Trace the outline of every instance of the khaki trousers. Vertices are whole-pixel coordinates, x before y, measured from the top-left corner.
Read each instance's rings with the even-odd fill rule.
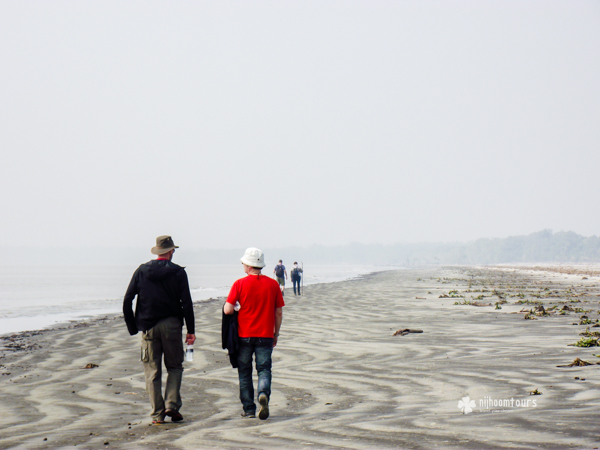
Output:
[[[182,338],[182,323],[178,318],[173,317],[162,320],[151,329],[143,332],[141,346],[141,357],[144,367],[146,386],[152,408],[151,416],[155,420],[165,420],[165,409],[179,410],[182,404],[180,390],[182,379],[184,352]],[[162,393],[162,362],[164,354],[164,363],[167,370],[167,377],[164,399]]]

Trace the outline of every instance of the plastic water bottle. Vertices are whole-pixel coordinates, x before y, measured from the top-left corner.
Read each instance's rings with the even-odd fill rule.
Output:
[[[188,344],[186,349],[185,360],[188,361],[193,361],[193,345],[189,344]]]

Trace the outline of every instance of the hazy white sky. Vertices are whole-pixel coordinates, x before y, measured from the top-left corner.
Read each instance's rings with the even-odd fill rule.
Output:
[[[585,235],[600,234],[600,1],[305,1],[0,1],[0,82],[1,216],[0,245],[151,246],[157,234],[172,234],[178,245],[199,248],[325,244],[457,241],[531,233],[545,228],[574,231]]]

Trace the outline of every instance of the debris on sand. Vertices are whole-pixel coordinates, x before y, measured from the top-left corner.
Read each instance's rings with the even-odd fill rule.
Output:
[[[531,391],[530,391],[529,395],[542,395],[542,393],[536,388],[535,390]]]
[[[488,306],[492,306],[492,303],[483,303],[478,301],[474,301],[470,303],[472,304],[470,305],[474,306],[483,307]]]
[[[451,290],[447,293],[449,294],[443,294],[438,297],[439,298],[464,298],[464,295],[459,294],[458,290]]]
[[[544,316],[549,316],[550,314],[545,310],[544,306],[540,305],[533,309],[529,310],[529,312],[525,315],[524,319],[529,320],[535,320],[536,318],[535,316],[543,317]]]
[[[596,337],[582,337],[579,341],[573,344],[569,344],[570,346],[585,347],[585,348],[590,347],[595,347],[600,346],[598,342],[598,338]]]
[[[455,305],[470,305],[472,304],[471,301],[467,300],[464,300],[461,302],[456,301],[454,304]]]
[[[596,365],[593,363],[589,363],[591,362],[584,361],[579,358],[576,358],[571,364],[565,365],[559,365],[556,367],[578,367],[585,366]]]
[[[399,329],[393,333],[393,336],[399,335],[403,336],[410,333],[423,333],[423,330],[409,329]]]
[[[594,325],[598,323],[598,320],[595,321],[590,319],[588,316],[584,315],[580,317],[580,320],[579,325]]]
[[[85,369],[91,369],[99,367],[99,365],[93,363],[89,363],[84,367],[82,368]]]
[[[596,338],[600,338],[600,332],[596,331],[590,331],[588,326],[584,332],[580,333],[581,336],[592,337]]]

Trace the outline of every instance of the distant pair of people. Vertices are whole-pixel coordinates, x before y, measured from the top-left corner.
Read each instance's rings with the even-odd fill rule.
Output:
[[[301,295],[301,280],[303,269],[299,267],[297,262],[294,263],[293,267],[290,273],[293,285],[294,295]],[[287,271],[281,259],[273,270],[274,274],[283,294],[285,287],[285,281],[287,278]]]
[[[124,298],[123,311],[128,330],[132,336],[142,331],[141,359],[143,363],[147,390],[152,409],[152,424],[163,424],[168,415],[174,423],[183,420],[180,410],[182,405],[180,391],[182,380],[184,355],[182,329],[185,320],[187,331],[185,342],[191,346],[195,341],[195,320],[187,275],[184,268],[171,261],[176,248],[171,236],[163,235],[156,238],[156,246],[150,250],[157,258],[141,265],[134,273]],[[259,275],[264,265],[264,256],[260,249],[247,249],[241,260],[247,276],[235,282],[224,306],[224,313],[228,315],[234,314],[236,302],[240,305],[237,314],[239,342],[237,361],[241,401],[244,409],[243,417],[255,417],[256,410],[252,380],[252,356],[255,355],[259,381],[258,386],[259,418],[265,420],[269,415],[272,351],[277,343],[282,320],[283,297],[277,283],[269,277]],[[163,356],[167,374],[165,393],[163,398],[161,377]],[[135,313],[132,308],[132,302],[137,297]]]

